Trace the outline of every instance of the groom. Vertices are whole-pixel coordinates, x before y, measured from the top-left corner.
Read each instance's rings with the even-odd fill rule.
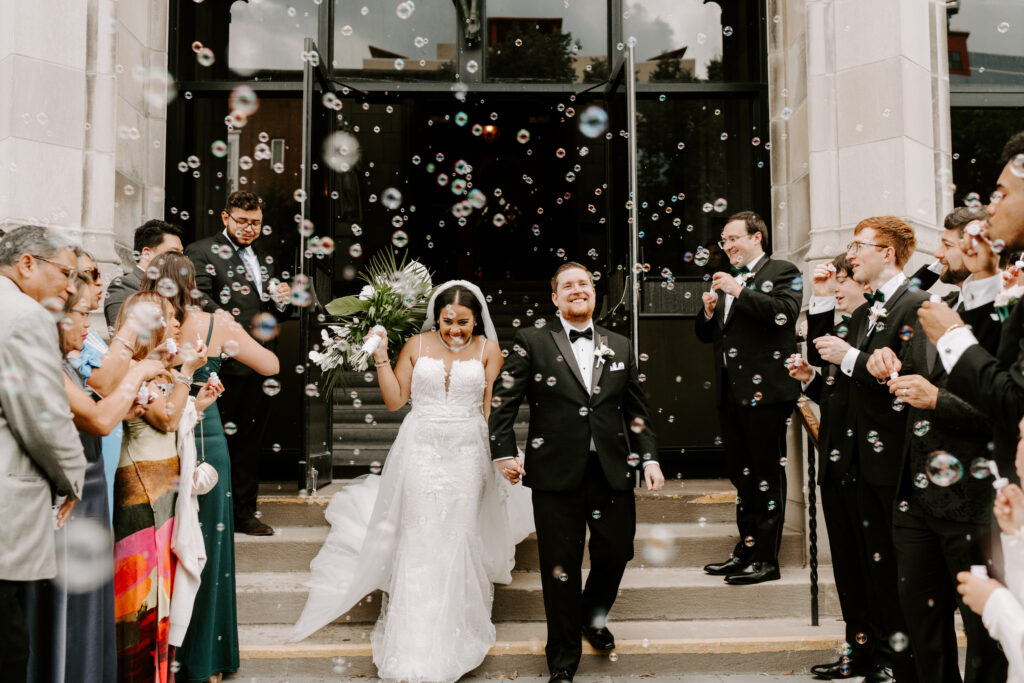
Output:
[[[546,327],[520,329],[494,388],[489,424],[492,456],[500,472],[513,484],[521,480],[531,488],[548,633],[546,655],[552,683],[572,680],[582,655],[581,631],[595,650],[613,650],[615,641],[605,623],[627,564],[632,558],[636,519],[633,489],[634,466],[642,461],[648,490],[659,490],[665,481],[656,459],[656,443],[630,340],[593,324],[595,292],[591,271],[579,263],[568,262],[559,267],[552,281],[552,299],[560,314],[559,323]],[[530,425],[525,464],[518,459],[514,425],[523,398],[530,404]],[[587,526],[591,534],[590,547],[591,569],[584,589],[581,572]]]

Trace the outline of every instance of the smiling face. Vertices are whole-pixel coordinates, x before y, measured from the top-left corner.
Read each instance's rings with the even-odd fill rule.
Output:
[[[1000,238],[1009,249],[1024,249],[1024,177],[1019,177],[1014,171],[1012,160],[1003,169],[998,179],[996,189],[986,210],[988,217],[988,237],[994,241]]]
[[[970,274],[964,263],[963,254],[959,246],[960,232],[956,229],[947,229],[941,237],[939,245],[933,254],[943,267],[940,278],[943,283],[957,285],[963,282]]]
[[[457,348],[464,346],[472,341],[473,332],[476,321],[471,309],[458,303],[446,304],[441,310],[438,322],[438,329],[442,338],[449,346]]]
[[[869,290],[869,287],[855,280],[845,271],[840,270],[836,275],[836,304],[841,312],[851,315],[864,301],[863,294]]]
[[[854,279],[861,283],[869,284],[880,275],[889,263],[893,261],[893,248],[880,244],[880,238],[873,228],[864,228],[855,235],[851,248],[847,253],[847,258],[852,266]]]
[[[589,273],[581,268],[568,268],[557,275],[555,290],[552,294],[552,301],[559,311],[563,319],[575,323],[585,323],[591,319],[595,308],[595,289]]]
[[[762,237],[760,232],[749,234],[746,220],[735,220],[727,223],[721,234],[722,247],[732,265],[736,267],[747,265],[763,253]]]

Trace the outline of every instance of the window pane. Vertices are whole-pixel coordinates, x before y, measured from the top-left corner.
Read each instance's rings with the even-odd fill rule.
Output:
[[[285,70],[298,71],[302,69],[304,37],[317,38],[317,5],[286,0],[263,0],[259,2],[231,2],[227,60],[229,68],[238,75],[247,76],[264,70]]]
[[[960,53],[959,69],[950,68],[950,85],[954,90],[959,86],[1024,85],[1024,4],[1018,0],[987,0],[981,3],[974,0],[962,0],[946,10],[949,15],[948,48],[951,53]]]
[[[455,74],[458,21],[454,3],[449,0],[418,0],[414,3],[378,3],[337,0],[335,4],[333,68],[338,69],[368,72],[367,76],[390,78],[406,77],[453,78]]]
[[[604,3],[554,3],[549,0],[490,0],[487,4],[486,40],[488,48],[487,61],[487,79],[491,81],[584,82],[604,80],[608,75],[607,44],[607,14],[603,11],[594,11]]]
[[[983,109],[951,109],[951,129],[953,160],[954,203],[961,206],[970,193],[976,193],[981,203],[986,203],[1003,168],[1001,161],[1002,149],[1008,139],[1021,130],[1021,114],[1019,109],[1003,109],[987,108]]]
[[[726,2],[722,4],[703,0],[636,0],[624,3],[627,9],[623,12],[623,35],[627,42],[635,41],[638,79],[642,82],[684,82],[759,81],[764,28],[761,24],[757,2]]]

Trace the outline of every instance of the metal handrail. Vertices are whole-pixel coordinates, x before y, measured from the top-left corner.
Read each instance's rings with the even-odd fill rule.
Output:
[[[811,408],[808,401],[802,398],[798,403],[797,409],[800,416],[802,425],[807,434],[808,517],[811,608],[811,622],[813,626],[819,626],[819,598],[817,544],[818,537],[817,532],[816,458],[820,421]]]

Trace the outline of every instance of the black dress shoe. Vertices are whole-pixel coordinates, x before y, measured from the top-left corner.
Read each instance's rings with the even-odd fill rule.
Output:
[[[856,661],[849,658],[844,658],[832,663],[816,665],[812,666],[810,670],[812,674],[819,678],[828,680],[837,679],[844,679],[856,676],[862,676],[870,672],[870,667],[866,667],[859,665]]]
[[[725,577],[725,582],[731,585],[750,585],[780,579],[779,567],[775,564],[764,562],[752,562],[747,567],[736,573],[733,573]]]
[[[552,673],[548,683],[571,683],[573,679],[571,674],[565,670],[560,670]]]
[[[274,532],[273,528],[253,516],[244,520],[235,520],[235,532],[256,536],[272,536]]]
[[[719,576],[727,576],[742,570],[747,567],[750,561],[731,554],[727,561],[705,565],[703,569],[707,574]]]
[[[601,628],[583,627],[582,631],[585,638],[594,649],[600,651],[612,650],[615,646],[614,637],[608,629],[603,627]]]
[[[867,674],[863,680],[866,683],[893,683],[895,680],[892,670],[887,667],[877,667],[875,670]]]

